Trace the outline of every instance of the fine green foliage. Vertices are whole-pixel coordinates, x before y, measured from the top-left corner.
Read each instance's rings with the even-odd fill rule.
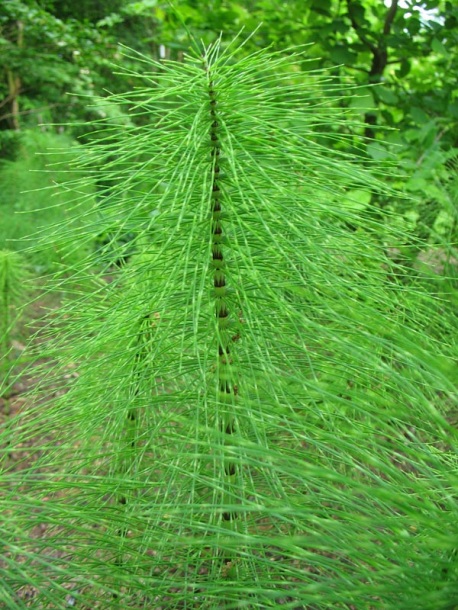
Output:
[[[5,357],[8,353],[11,346],[11,333],[17,317],[15,310],[24,302],[26,293],[26,282],[29,278],[25,263],[20,255],[14,251],[4,250],[0,250],[0,356]]]
[[[87,256],[87,251],[77,243],[70,243],[59,235],[63,220],[67,221],[68,225],[79,222],[79,218],[88,212],[93,203],[94,184],[87,182],[77,194],[64,186],[56,190],[56,185],[73,180],[71,163],[77,155],[78,145],[67,136],[58,136],[52,133],[39,133],[28,131],[22,133],[18,139],[20,144],[16,160],[0,162],[0,247],[26,252],[35,272],[42,273],[63,264],[71,265]]]
[[[99,274],[100,252],[77,268],[81,287],[49,327],[48,341],[61,354],[50,376],[44,368],[41,400],[19,416],[4,453],[4,525],[0,526],[0,537],[7,550],[0,566],[3,588],[0,601],[11,609],[28,608],[27,593],[36,608],[59,608],[75,604],[82,608],[263,608],[440,610],[456,600],[456,433],[444,417],[453,406],[453,331],[440,299],[424,290],[420,279],[394,262],[389,253],[402,247],[404,236],[394,216],[371,212],[382,189],[376,166],[361,168],[355,158],[340,152],[351,128],[339,105],[342,88],[325,73],[300,73],[295,66],[305,58],[299,48],[286,56],[261,50],[237,61],[238,44],[217,44],[189,54],[184,63],[146,61],[136,90],[111,102],[130,105],[134,122],[118,127],[101,123],[94,144],[82,150],[76,163],[82,181],[69,185],[77,193],[93,181],[101,185],[103,199],[71,240],[90,244],[102,232],[111,236]],[[336,145],[331,149],[320,144],[322,136]],[[358,205],[369,196],[374,205]]]

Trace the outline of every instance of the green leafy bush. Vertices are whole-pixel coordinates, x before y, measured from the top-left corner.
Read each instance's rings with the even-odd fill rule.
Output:
[[[404,235],[383,218],[376,220],[359,207],[356,193],[384,190],[371,168],[362,169],[355,158],[318,144],[322,131],[339,143],[350,127],[336,105],[332,82],[326,73],[303,74],[294,69],[303,54],[291,51],[288,58],[262,51],[236,61],[237,44],[217,45],[192,53],[184,63],[147,61],[138,89],[112,101],[131,104],[133,114],[152,118],[142,126],[108,127],[92,146],[81,151],[78,162],[83,178],[75,193],[96,181],[103,186],[103,206],[79,219],[84,223],[73,239],[88,243],[107,226],[130,236],[128,262],[115,272],[94,275],[94,257],[76,271],[86,289],[62,309],[60,319],[51,326],[49,339],[60,354],[51,378],[44,377],[41,402],[25,410],[9,439],[4,471],[6,523],[0,529],[6,550],[2,565],[3,602],[9,608],[28,608],[27,591],[36,608],[86,607],[95,608],[374,608],[439,610],[456,600],[456,433],[443,416],[453,401],[452,367],[453,346],[449,345],[450,328],[437,300],[389,257],[390,248],[402,247]],[[125,246],[113,237],[113,261],[126,254]]]

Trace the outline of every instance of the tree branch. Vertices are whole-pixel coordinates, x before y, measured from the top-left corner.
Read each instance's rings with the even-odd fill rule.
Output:
[[[0,108],[9,103],[10,103],[13,98],[14,97],[10,94],[9,94],[1,101],[0,102]]]
[[[54,103],[48,105],[17,112],[18,116],[30,115],[37,114],[44,110],[49,110],[47,109],[66,105],[62,103]],[[4,120],[9,119],[15,116],[13,113],[8,113],[6,114],[0,115],[0,122]]]
[[[391,6],[390,7],[387,13],[384,24],[383,33],[385,36],[389,34],[391,29],[391,26],[395,17],[397,11],[398,5],[398,0],[392,0]]]

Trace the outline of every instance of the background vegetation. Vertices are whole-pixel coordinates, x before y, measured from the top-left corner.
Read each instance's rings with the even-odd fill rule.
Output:
[[[179,1],[174,8],[156,0],[6,1],[0,6],[0,156],[1,348],[8,361],[0,367],[5,522],[0,539],[6,550],[0,572],[7,584],[0,597],[5,608],[118,607],[211,608],[257,607],[447,610],[456,607],[456,422],[458,263],[457,247],[458,55],[458,7],[451,1],[348,0]],[[220,190],[228,189],[222,204],[252,215],[250,234],[243,218],[229,230],[242,285],[225,294],[231,277],[215,273],[212,298],[201,297],[206,276],[194,271],[219,259],[220,225],[209,224],[207,250],[199,250],[209,187],[216,224]],[[197,100],[205,89],[204,71],[186,63],[191,33],[204,47],[236,36],[242,28],[254,34],[216,70],[227,113],[204,123]],[[23,351],[24,328],[15,326],[31,276],[36,296],[27,318],[41,317],[43,305],[51,308],[48,329],[34,337],[32,351]],[[221,151],[221,165],[197,146],[183,151],[177,134],[185,132]],[[202,331],[216,302],[213,337]],[[233,313],[234,333],[224,330],[226,307]],[[183,192],[194,213],[178,212]],[[275,54],[265,63],[255,53],[269,47]],[[290,63],[289,46],[305,45]],[[170,78],[163,60],[177,62]],[[229,350],[237,365],[226,371]],[[211,160],[212,184],[204,180]],[[312,76],[323,67],[329,77]],[[257,202],[257,217],[247,202]],[[181,174],[170,160],[180,160]]]
[[[251,31],[263,23],[245,50],[270,46],[282,50],[293,44],[311,44],[307,56],[312,62],[307,68],[327,68],[344,83],[349,80],[363,87],[350,102],[351,110],[362,119],[360,134],[370,139],[358,142],[358,132],[345,145],[348,150],[377,161],[381,166],[395,152],[399,171],[395,186],[412,195],[413,199],[401,202],[391,199],[383,204],[402,212],[402,221],[410,234],[426,236],[436,252],[420,256],[413,246],[411,256],[416,259],[447,258],[449,254],[436,250],[441,241],[456,237],[456,208],[454,198],[455,160],[458,137],[458,92],[455,75],[458,70],[458,9],[453,2],[429,0],[424,2],[332,1],[271,2],[267,0],[246,2],[222,1],[178,3],[180,20],[169,5],[155,0],[80,2],[77,7],[71,2],[7,0],[0,9],[0,42],[2,53],[2,78],[0,82],[0,139],[3,177],[1,193],[2,217],[6,220],[10,210],[27,209],[26,196],[16,194],[37,187],[40,178],[24,170],[37,164],[35,153],[53,145],[51,138],[58,135],[61,146],[71,146],[74,139],[84,142],[98,119],[111,116],[116,122],[128,109],[105,100],[107,92],[116,93],[133,85],[133,77],[117,75],[112,64],[119,65],[124,74],[130,69],[141,70],[142,60],[133,54],[121,58],[119,42],[154,58],[181,58],[188,45],[188,36],[183,24],[206,43],[212,42],[223,30],[226,36],[234,35],[242,28]],[[6,248],[4,220],[0,245]],[[19,235],[17,227],[10,227],[13,240]],[[369,199],[362,194],[360,206],[368,205]]]

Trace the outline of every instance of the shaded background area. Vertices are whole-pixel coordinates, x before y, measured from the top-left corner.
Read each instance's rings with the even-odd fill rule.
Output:
[[[50,207],[47,194],[28,196],[24,192],[54,184],[57,174],[29,172],[49,166],[49,159],[42,154],[53,148],[71,152],[77,144],[96,136],[98,118],[129,124],[126,107],[106,102],[105,95],[128,89],[136,81],[125,73],[144,69],[144,59],[133,52],[122,54],[121,44],[150,57],[181,59],[189,44],[188,30],[208,44],[223,31],[228,40],[243,29],[246,33],[260,27],[245,47],[246,53],[269,45],[287,54],[289,45],[310,44],[306,69],[325,68],[344,85],[350,80],[361,87],[346,109],[360,119],[360,131],[346,140],[345,151],[378,163],[382,177],[384,165],[396,154],[398,177],[389,179],[392,185],[410,197],[373,201],[365,191],[357,195],[359,209],[382,207],[400,214],[398,222],[412,236],[407,264],[455,276],[456,256],[444,244],[456,241],[456,159],[458,144],[458,9],[453,2],[434,0],[418,2],[366,0],[290,0],[281,4],[273,0],[251,1],[193,0],[176,2],[176,12],[159,0],[109,0],[72,2],[51,0],[33,1],[8,0],[0,6],[0,248],[23,249],[22,237],[31,233],[31,226],[47,227],[72,212],[60,206]],[[60,256],[49,253],[32,262],[39,273]],[[419,252],[414,238],[426,239],[427,251]],[[332,134],[319,134],[324,144],[333,146]],[[104,185],[94,185],[94,195],[102,200]],[[100,235],[102,245],[111,239],[110,235]],[[456,303],[455,284],[449,286]],[[148,122],[147,115],[133,120]],[[117,236],[127,242],[130,236]]]

